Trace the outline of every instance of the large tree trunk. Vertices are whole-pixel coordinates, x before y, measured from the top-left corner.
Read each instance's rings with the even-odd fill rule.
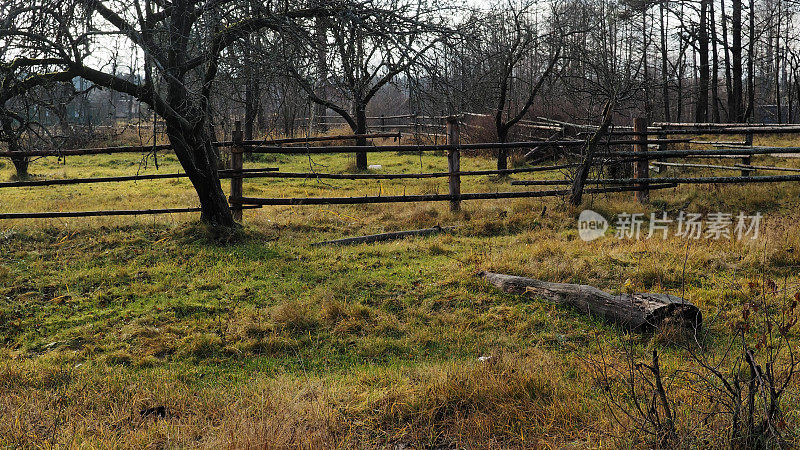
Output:
[[[316,66],[317,90],[320,94],[321,98],[327,99],[328,72],[327,47],[327,28],[324,19],[317,17],[315,25],[315,31],[317,42]],[[326,112],[326,107],[318,103],[314,103],[312,111],[312,122],[314,131],[323,132],[327,132],[327,125],[325,116]]]
[[[508,150],[504,148],[498,149],[497,164],[497,170],[506,170],[508,167]],[[498,142],[503,143],[507,142],[508,136],[508,129],[506,126],[502,126],[498,131]]]
[[[647,12],[650,6],[644,3],[642,13],[642,51],[644,98],[644,113],[649,122],[652,120],[652,109],[651,94],[650,92],[651,86],[648,69],[648,63],[649,57],[648,55],[649,47],[647,19],[648,19]]]
[[[254,130],[256,119],[256,115],[258,107],[258,99],[260,95],[260,91],[258,79],[254,68],[249,63],[245,70],[246,75],[245,86],[245,97],[244,140],[250,140],[254,139]],[[248,49],[246,52],[246,61],[251,61]]]
[[[776,53],[775,84],[775,90],[777,113],[777,123],[780,124],[784,123],[783,120],[782,107],[783,103],[782,100],[781,91],[780,70],[781,72],[779,47],[777,47],[778,43],[776,37]],[[784,80],[785,82],[785,75]]]
[[[748,59],[747,68],[748,66],[748,74],[747,78],[748,82],[748,105],[746,110],[743,115],[742,122],[748,121],[754,114],[755,102],[755,25],[755,7],[754,0],[749,0],[749,32]]]
[[[365,135],[367,132],[366,106],[360,102],[356,102],[355,107],[354,116],[356,124],[355,134],[360,135]],[[359,171],[363,171],[367,170],[368,165],[366,152],[356,152],[356,169]],[[363,137],[356,138],[356,146],[367,146],[367,139]]]
[[[727,16],[725,6],[724,0],[720,0],[721,20],[722,42],[724,55],[725,77],[726,92],[728,99],[728,112],[727,121],[730,122],[734,121],[733,116],[731,113],[732,95],[733,90],[732,86],[731,63],[729,50],[730,48],[728,38]]]
[[[719,107],[719,66],[718,43],[718,36],[716,26],[716,12],[713,1],[711,1],[709,15],[710,21],[709,25],[712,49],[712,75],[711,87],[712,99],[711,101],[712,117],[713,122],[717,123],[721,122]]]
[[[743,99],[743,89],[742,80],[743,76],[742,57],[742,0],[732,0],[732,22],[731,26],[732,36],[731,56],[732,76],[732,88],[729,94],[729,114],[731,119],[735,122],[744,122]]]
[[[579,206],[582,201],[583,192],[585,183],[593,164],[595,149],[599,141],[603,138],[607,131],[610,124],[613,113],[614,105],[614,101],[610,100],[605,106],[601,125],[587,142],[583,150],[583,160],[581,164],[578,168],[574,179],[569,200],[571,205],[575,206]]]
[[[237,225],[230,210],[228,202],[222,189],[217,168],[218,164],[217,155],[211,143],[211,139],[208,133],[202,129],[193,131],[184,130],[167,118],[166,123],[166,132],[177,157],[196,191],[200,202],[201,212],[201,221],[215,227],[232,228]]]
[[[667,37],[667,25],[665,19],[664,9],[665,9],[663,2],[659,4],[660,22],[661,26],[660,35],[661,51],[662,91],[664,114],[664,119],[667,123],[671,121],[670,99],[668,72],[668,60]]]
[[[708,0],[701,0],[701,5],[698,35],[697,33],[699,60],[699,82],[697,88],[697,100],[695,112],[695,122],[700,123],[704,123],[708,121],[709,81],[710,76],[709,59],[709,44],[707,19],[708,15]]]
[[[554,303],[571,306],[588,315],[601,317],[609,321],[639,332],[652,330],[666,324],[687,328],[691,330],[699,330],[702,323],[702,315],[699,309],[684,299],[666,294],[650,293],[641,293],[613,295],[588,285],[547,282],[529,278],[482,271],[479,275],[504,292],[538,298],[543,298]]]
[[[11,157],[11,160],[15,168],[17,178],[23,179],[28,177],[29,158],[21,152],[18,143],[18,137],[15,130],[13,128],[13,120],[9,117],[4,115],[0,121],[2,122],[2,134],[10,152],[20,152],[20,156]]]
[[[797,102],[798,100],[798,109],[800,109],[800,71],[795,71],[794,74],[795,87]]]

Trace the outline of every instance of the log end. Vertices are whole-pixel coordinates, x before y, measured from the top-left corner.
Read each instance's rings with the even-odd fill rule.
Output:
[[[650,331],[667,326],[672,326],[683,329],[700,331],[702,326],[702,312],[693,304],[686,302],[680,303],[676,302],[667,304],[656,309],[649,314],[644,324],[642,325],[643,331]]]

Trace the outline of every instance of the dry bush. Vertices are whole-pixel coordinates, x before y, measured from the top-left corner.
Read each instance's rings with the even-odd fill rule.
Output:
[[[646,357],[631,339],[621,338],[619,347],[610,351],[601,350],[599,356],[588,359],[596,383],[605,397],[610,419],[625,431],[616,437],[626,445],[634,444],[654,448],[730,447],[735,448],[793,448],[797,443],[797,431],[790,423],[798,390],[797,370],[800,365],[797,351],[796,328],[800,314],[798,310],[800,291],[792,294],[785,290],[779,296],[776,282],[766,278],[763,286],[753,286],[753,295],[738,308],[741,313],[738,319],[722,324],[707,320],[703,327],[713,330],[691,330],[680,333],[671,328],[657,333],[651,343],[653,357]],[[678,355],[663,364],[664,343],[677,347]],[[729,334],[721,339],[716,335],[720,326],[730,328]]]

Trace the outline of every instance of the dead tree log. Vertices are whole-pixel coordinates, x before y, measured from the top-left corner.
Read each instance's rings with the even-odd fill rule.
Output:
[[[399,239],[410,236],[426,236],[455,229],[455,226],[437,226],[430,228],[404,231],[383,233],[378,234],[354,237],[333,240],[313,243],[312,246],[332,245],[345,245],[380,242]]]
[[[613,295],[588,285],[547,282],[529,278],[482,271],[479,275],[504,292],[545,299],[554,303],[571,306],[588,315],[598,316],[634,331],[644,332],[657,328],[663,324],[669,324],[694,330],[699,330],[702,322],[702,315],[699,309],[684,299],[667,294],[643,293]]]
[[[584,184],[592,167],[596,146],[608,129],[613,113],[613,107],[614,103],[613,100],[607,103],[604,109],[603,121],[600,127],[586,143],[584,149],[582,162],[578,169],[574,179],[569,200],[571,205],[576,206],[581,204],[584,191]]]

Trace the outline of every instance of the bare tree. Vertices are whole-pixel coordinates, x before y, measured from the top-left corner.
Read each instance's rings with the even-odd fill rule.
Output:
[[[486,30],[487,55],[489,59],[492,78],[496,80],[496,105],[494,109],[494,122],[499,142],[506,142],[510,129],[522,120],[533,105],[541,88],[553,72],[561,56],[561,44],[563,37],[558,28],[546,30],[539,22],[537,16],[543,6],[534,1],[525,1],[519,4],[509,2],[504,8],[497,8],[486,16],[482,22]],[[498,170],[507,169],[507,149],[498,150],[497,163]],[[558,24],[559,20],[556,8],[551,8],[549,17],[542,17],[542,21]]]
[[[421,59],[440,37],[438,33],[444,30],[430,17],[431,11],[425,3],[419,0],[376,0],[359,10],[344,8],[336,14],[321,19],[317,26],[317,33],[326,33],[325,40],[318,35],[313,46],[307,49],[305,58],[296,57],[286,62],[287,75],[298,81],[312,102],[331,110],[342,117],[355,134],[365,134],[367,130],[367,106],[380,90]],[[367,170],[367,152],[357,152],[356,157],[356,170]],[[328,64],[319,64],[320,55],[327,55]],[[366,145],[366,140],[360,137],[355,145]]]
[[[231,48],[232,44],[261,29],[300,34],[303,21],[330,13],[327,8],[295,6],[281,10],[269,3],[261,5],[243,20],[242,5],[231,0],[216,0],[200,3],[190,0],[177,0],[169,3],[147,0],[116,2],[102,0],[34,1],[5,0],[2,7],[6,18],[0,30],[1,42],[12,50],[7,55],[25,55],[3,63],[26,67],[36,74],[18,82],[9,95],[22,92],[31,85],[45,81],[68,81],[78,76],[96,85],[130,95],[151,107],[165,122],[167,135],[179,160],[197,193],[202,209],[201,220],[213,226],[233,227],[235,223],[220,185],[217,166],[218,156],[212,144],[210,98],[218,71],[220,55]],[[110,36],[119,36],[128,40],[145,59],[142,82],[132,81],[105,70],[106,66],[94,52],[98,40]]]

